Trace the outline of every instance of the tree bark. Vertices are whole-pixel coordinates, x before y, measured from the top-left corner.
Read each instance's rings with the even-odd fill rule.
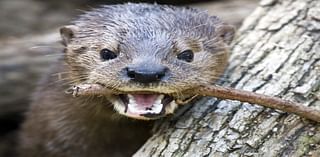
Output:
[[[320,4],[318,0],[262,0],[260,5],[245,21],[240,29],[232,47],[232,52],[228,69],[220,82],[224,86],[229,86],[240,89],[271,95],[298,102],[304,105],[320,109]],[[181,115],[159,122],[154,134],[135,155],[136,157],[145,156],[151,157],[168,156],[216,156],[264,156],[268,157],[285,156],[291,157],[306,156],[320,156],[320,124],[309,121],[295,115],[251,104],[205,97],[195,103],[193,107],[184,111]]]

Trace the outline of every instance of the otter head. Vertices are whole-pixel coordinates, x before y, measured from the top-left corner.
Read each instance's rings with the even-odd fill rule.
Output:
[[[60,30],[66,50],[66,61],[70,67],[71,77],[77,83],[97,84],[101,85],[109,91],[104,94],[113,105],[115,110],[122,115],[138,119],[155,119],[174,112],[179,103],[195,96],[189,91],[201,84],[212,84],[223,71],[226,65],[228,56],[228,45],[234,34],[234,28],[222,22],[218,18],[194,9],[178,8],[158,5],[136,4],[125,4],[127,5],[107,6],[92,11],[82,16],[72,25],[64,27]]]

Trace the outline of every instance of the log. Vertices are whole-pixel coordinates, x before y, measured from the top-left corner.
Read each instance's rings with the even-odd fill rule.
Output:
[[[229,66],[223,78],[218,83],[223,86],[274,96],[297,102],[303,105],[320,109],[320,32],[320,3],[316,0],[263,0],[258,7],[245,21],[240,29],[232,47],[232,52]],[[292,114],[251,104],[206,97],[198,101],[189,109],[184,110],[181,115],[157,122],[154,134],[134,156],[138,157],[143,156],[155,157],[168,156],[182,156],[186,157],[203,156],[266,156],[270,157],[287,156],[293,157],[302,156],[320,156],[320,125]]]

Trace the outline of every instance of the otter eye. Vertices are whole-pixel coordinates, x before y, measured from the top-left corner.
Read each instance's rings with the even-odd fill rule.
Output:
[[[187,62],[192,62],[194,57],[194,54],[192,50],[186,50],[182,52],[177,55],[177,57],[179,60],[183,60]]]
[[[100,55],[103,60],[109,60],[113,59],[117,57],[117,54],[114,52],[108,49],[103,49],[100,51]]]

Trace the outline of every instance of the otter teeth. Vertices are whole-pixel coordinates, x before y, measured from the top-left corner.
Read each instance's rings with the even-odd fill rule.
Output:
[[[129,103],[130,104],[136,104],[136,102],[133,96],[129,94],[128,93]]]
[[[147,108],[143,109],[138,107],[138,105],[134,104],[128,104],[128,108],[132,113],[143,114],[160,114],[161,110],[162,112],[163,104],[154,104],[151,108]]]
[[[128,94],[129,102],[128,106],[128,110],[133,113],[140,114],[160,114],[163,108],[163,104],[161,102],[164,97],[164,95],[160,95],[158,96],[153,104],[149,106],[142,106],[138,104],[137,103],[133,95]]]

